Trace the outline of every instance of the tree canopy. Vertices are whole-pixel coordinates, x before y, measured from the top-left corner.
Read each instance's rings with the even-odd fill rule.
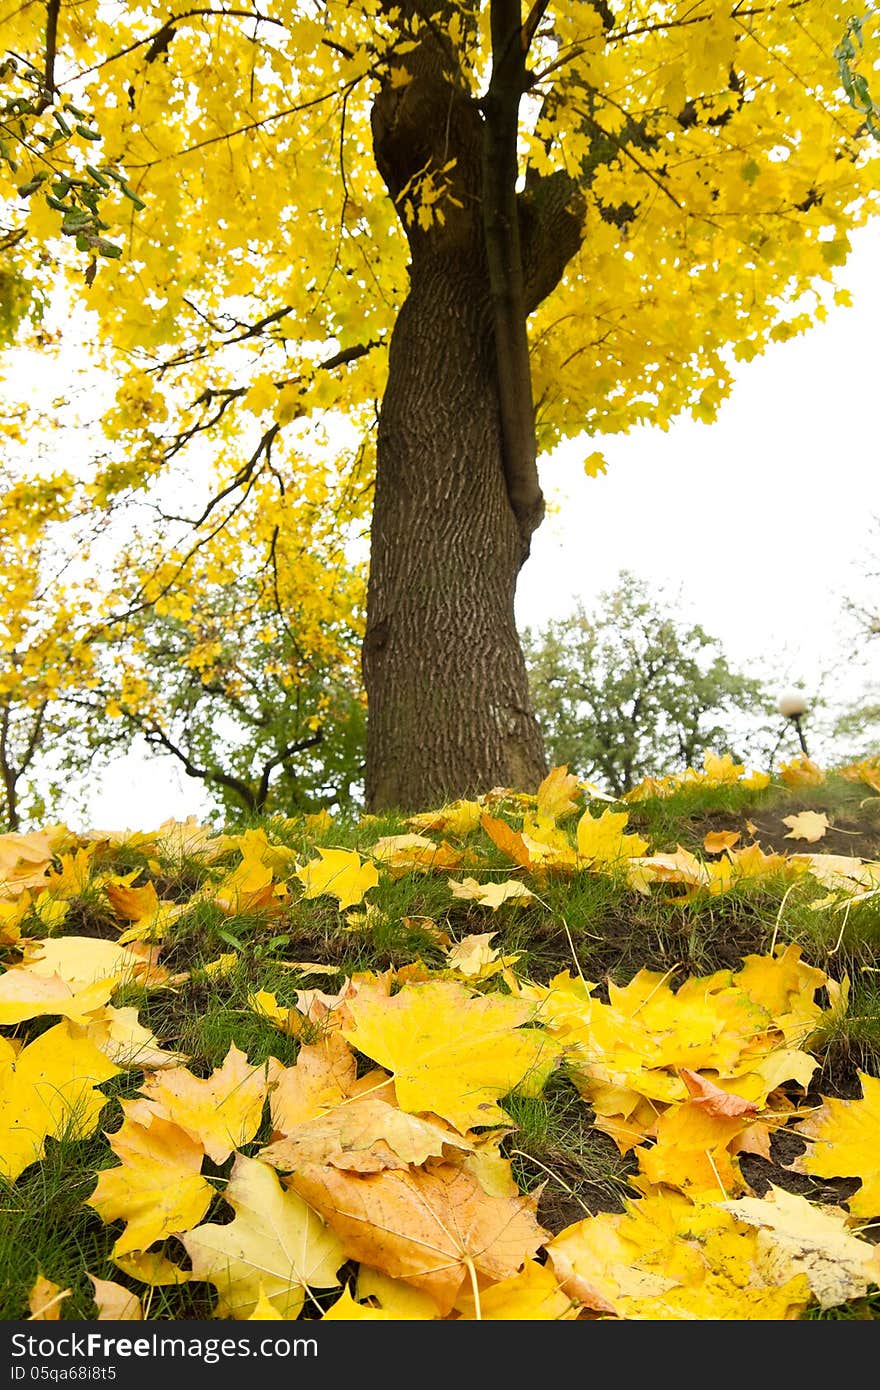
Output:
[[[202,597],[242,573],[252,585],[254,617],[287,624],[316,670],[341,662],[338,621],[362,634],[370,730],[366,792],[372,805],[404,804],[497,781],[524,784],[545,766],[513,623],[513,587],[544,507],[535,459],[562,439],[667,424],[682,411],[710,422],[730,388],[732,368],[822,319],[854,230],[877,210],[879,164],[867,88],[877,23],[851,0],[658,0],[654,3],[368,0],[184,5],[1,0],[0,312],[7,341],[94,362],[114,396],[88,446],[37,465],[29,448],[36,410],[63,419],[73,404],[17,403],[12,377],[2,425],[22,446],[5,464],[1,699],[28,708],[95,680],[96,646],[109,643],[119,681],[137,696],[144,653],[137,630],[150,616],[179,623],[190,667],[206,657]],[[235,606],[217,606],[211,640],[235,641]],[[60,344],[51,325],[59,294],[78,301]],[[369,532],[372,564],[366,606],[357,567]],[[588,473],[605,466],[594,444],[584,445]]]
[[[720,644],[699,625],[681,620],[672,601],[651,592],[646,582],[625,570],[589,614],[582,604],[568,617],[524,634],[534,704],[544,731],[550,761],[600,783],[611,795],[622,796],[646,775],[675,773],[701,765],[704,752],[730,753],[753,764],[762,760],[755,737],[744,747],[748,734],[756,735],[773,704],[759,680],[733,670]]]

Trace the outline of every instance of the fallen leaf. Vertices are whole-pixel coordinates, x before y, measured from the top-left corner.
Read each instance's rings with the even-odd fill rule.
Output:
[[[637,835],[626,835],[623,830],[628,821],[628,812],[616,813],[606,809],[598,818],[594,818],[589,811],[585,811],[577,824],[577,850],[579,859],[586,865],[592,867],[610,867],[630,858],[643,855],[649,847],[648,842]]]
[[[534,895],[523,883],[510,879],[500,882],[481,884],[472,878],[466,878],[460,881],[450,878],[447,882],[454,897],[473,901],[496,910],[504,903],[512,900],[533,899]]]
[[[452,835],[463,837],[469,834],[479,826],[482,807],[478,801],[457,800],[435,811],[424,812],[407,818],[405,823],[416,831],[430,831],[447,832]]]
[[[690,1092],[692,1104],[703,1109],[706,1113],[715,1116],[737,1117],[745,1114],[752,1115],[758,1111],[757,1103],[725,1090],[698,1073],[682,1067],[679,1072]]]
[[[827,815],[806,810],[794,815],[783,817],[783,823],[791,828],[784,838],[804,840],[813,843],[823,838],[830,826]]]
[[[521,1027],[534,1016],[532,1003],[496,995],[476,996],[457,982],[433,981],[406,986],[390,999],[354,997],[348,1006],[354,1025],[342,1028],[343,1034],[354,1047],[393,1073],[398,1102],[402,1109],[415,1112],[429,1111],[441,1116],[462,1133],[475,1126],[503,1123],[509,1118],[496,1102],[532,1074],[539,1080],[555,1062],[559,1049],[541,1029]]]
[[[94,1133],[107,1097],[96,1088],[121,1070],[95,1047],[82,1028],[65,1020],[49,1029],[0,1067],[0,1173],[13,1182],[28,1165],[44,1157],[46,1137],[82,1140]]]
[[[58,975],[43,977],[23,967],[14,967],[6,971],[0,978],[0,1025],[12,1025],[41,1016],[54,1015],[69,1019],[76,1024],[86,1024],[98,1017],[117,986],[117,979],[99,980],[77,991]]]
[[[395,1315],[380,1308],[357,1302],[346,1287],[341,1296],[326,1310],[323,1316],[323,1320],[361,1320],[388,1321],[395,1320]]]
[[[863,1098],[851,1100],[827,1098],[815,1113],[794,1125],[794,1132],[809,1140],[806,1152],[795,1159],[790,1166],[796,1171],[822,1177],[859,1177],[862,1185],[846,1202],[854,1217],[870,1219],[880,1216],[880,1167],[877,1162],[880,1151],[880,1080],[859,1070],[858,1074]]]
[[[466,1286],[455,1306],[461,1319],[475,1320],[478,1307],[480,1320],[499,1320],[522,1321],[547,1320],[557,1321],[577,1318],[580,1306],[562,1291],[551,1268],[534,1260],[528,1260],[521,1271],[480,1291],[479,1300]]]
[[[191,1278],[191,1272],[175,1265],[160,1251],[134,1251],[128,1254],[110,1256],[118,1268],[131,1277],[152,1286],[174,1286],[188,1282]]]
[[[105,1280],[88,1273],[93,1288],[98,1320],[143,1320],[143,1311],[140,1299],[126,1287],[114,1281]]]
[[[62,1289],[58,1284],[39,1274],[29,1293],[28,1302],[30,1310],[30,1320],[56,1321],[61,1319],[61,1303],[71,1295],[71,1288]]]
[[[361,902],[368,891],[378,883],[379,877],[375,865],[369,861],[362,861],[356,851],[318,848],[318,857],[295,872],[305,887],[304,898],[309,899],[327,894],[337,898],[341,910]]]
[[[330,1031],[316,1043],[301,1045],[294,1066],[284,1067],[274,1058],[270,1058],[268,1069],[269,1101],[273,1130],[280,1135],[290,1134],[298,1126],[329,1111],[356,1094],[357,1066],[353,1051],[339,1031]]]
[[[447,1162],[423,1168],[358,1175],[310,1164],[293,1172],[286,1182],[323,1216],[339,1237],[346,1256],[401,1279],[431,1295],[443,1316],[450,1312],[471,1268],[480,1279],[496,1282],[518,1272],[549,1236],[534,1217],[538,1194],[508,1198],[490,1198],[468,1172]]]
[[[209,1157],[216,1163],[223,1163],[234,1149],[252,1140],[260,1124],[267,1088],[266,1067],[248,1065],[246,1054],[231,1044],[223,1064],[206,1079],[199,1079],[184,1067],[178,1067],[148,1076],[141,1087],[141,1094],[147,1098],[153,1111],[171,1121],[201,1143]]]
[[[741,831],[709,831],[704,838],[703,845],[706,852],[714,854],[720,853],[726,849],[733,848],[739,841],[741,837]]]
[[[271,1167],[238,1153],[224,1195],[236,1216],[230,1224],[205,1224],[181,1237],[192,1262],[193,1278],[215,1284],[220,1300],[215,1316],[242,1319],[250,1317],[263,1297],[285,1318],[299,1316],[307,1290],[338,1288],[337,1273],[345,1258],[339,1239],[295,1191],[284,1190]]]
[[[567,765],[553,768],[539,785],[536,798],[538,814],[554,822],[564,819],[575,812],[582,797],[581,786],[576,776],[569,774]]]
[[[256,1157],[282,1171],[289,1171],[306,1164],[320,1164],[356,1172],[376,1172],[391,1168],[405,1170],[410,1164],[421,1165],[430,1157],[441,1157],[448,1151],[467,1151],[474,1146],[437,1122],[402,1111],[378,1095],[369,1093],[344,1099],[331,1111],[299,1123],[286,1137],[263,1148]]]
[[[358,1267],[356,1283],[357,1298],[362,1302],[368,1298],[395,1320],[436,1320],[439,1316],[437,1305],[430,1296],[401,1279],[396,1279],[362,1263]]]
[[[804,786],[815,786],[825,784],[826,776],[823,770],[805,755],[802,755],[788,763],[781,765],[779,774],[782,781],[785,785],[794,788]]]
[[[822,1308],[829,1308],[865,1295],[869,1286],[880,1283],[880,1249],[846,1230],[846,1214],[813,1205],[802,1196],[771,1185],[768,1195],[761,1199],[749,1198],[719,1204],[740,1221],[759,1228],[759,1246],[763,1267],[777,1282],[803,1273]]]
[[[123,1102],[124,1120],[120,1130],[106,1137],[122,1165],[100,1171],[96,1186],[85,1204],[94,1208],[105,1224],[121,1218],[128,1224],[113,1246],[113,1259],[123,1268],[120,1257],[144,1251],[158,1239],[188,1231],[202,1219],[216,1191],[201,1174],[204,1146],[171,1121],[144,1112],[140,1102]]]

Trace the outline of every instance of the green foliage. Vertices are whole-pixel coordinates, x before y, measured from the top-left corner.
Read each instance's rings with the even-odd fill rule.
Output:
[[[866,128],[875,138],[880,139],[880,109],[873,100],[866,77],[856,69],[864,45],[863,28],[866,20],[872,17],[871,10],[863,17],[852,15],[847,23],[844,35],[834,51],[834,56],[837,60],[840,80],[847,97],[853,107],[864,115]]]
[[[697,764],[703,751],[731,752],[731,717],[744,715],[756,727],[769,713],[769,700],[760,682],[732,670],[719,643],[699,626],[681,623],[671,606],[652,596],[646,582],[623,570],[614,589],[601,594],[593,617],[580,606],[570,617],[524,635],[533,702],[544,731],[551,764],[566,764],[579,775],[602,782],[612,794],[621,796],[651,770],[667,773]]]

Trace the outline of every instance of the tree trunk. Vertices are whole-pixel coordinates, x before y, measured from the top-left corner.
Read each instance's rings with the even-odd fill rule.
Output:
[[[389,376],[380,418],[364,663],[368,708],[366,798],[369,809],[426,809],[452,798],[482,793],[497,785],[534,789],[546,769],[541,736],[531,709],[525,663],[514,620],[514,591],[525,548],[508,496],[502,460],[497,381],[485,267],[476,247],[470,255],[429,256],[414,263],[409,296],[399,315],[391,345]]]
[[[411,253],[410,288],[392,337],[388,380],[380,417],[363,669],[368,701],[366,798],[369,809],[423,809],[499,785],[533,790],[546,771],[542,738],[531,709],[525,663],[514,621],[514,585],[544,508],[537,475],[525,318],[558,281],[581,239],[582,211],[574,183],[563,173],[527,180],[523,194],[517,195],[516,120],[532,26],[521,31],[519,3],[493,0],[493,77],[485,100],[474,99],[443,25],[419,23],[417,41],[389,59],[389,75],[374,103],[372,119],[375,162],[401,217]],[[421,15],[415,0],[394,0],[403,16]],[[420,197],[427,179],[441,200]]]

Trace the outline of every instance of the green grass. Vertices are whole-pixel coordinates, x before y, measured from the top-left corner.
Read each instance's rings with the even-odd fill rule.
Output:
[[[221,1064],[234,1043],[255,1066],[273,1057],[286,1067],[295,1062],[301,1042],[256,1013],[247,1000],[258,990],[270,991],[284,1008],[293,1007],[301,990],[336,993],[350,974],[425,968],[443,973],[447,946],[486,932],[520,979],[546,983],[560,971],[583,976],[603,999],[610,983],[625,985],[639,970],[654,970],[676,984],[692,976],[739,969],[744,958],[794,941],[807,961],[849,985],[849,1003],[811,1041],[819,1063],[812,1093],[858,1096],[858,1072],[880,1075],[880,894],[839,911],[812,875],[793,880],[781,873],[746,880],[717,895],[679,883],[655,884],[647,893],[636,892],[622,872],[525,875],[478,829],[463,839],[426,832],[480,858],[479,865],[435,872],[384,873],[367,897],[374,911],[356,927],[331,897],[305,898],[291,869],[284,875],[292,889],[273,909],[228,913],[211,901],[197,901],[174,922],[162,944],[162,962],[176,977],[160,988],[125,987],[113,1000],[117,1006],[133,1005],[164,1048],[183,1053],[193,1074],[204,1077]],[[88,1273],[126,1282],[108,1255],[122,1223],[106,1226],[86,1203],[100,1169],[117,1162],[101,1131],[114,1132],[122,1118],[118,1099],[136,1094],[141,1076],[136,1069],[107,1083],[100,1131],[86,1141],[48,1140],[45,1159],[28,1167],[16,1183],[0,1185],[0,1318],[19,1318],[38,1272],[71,1291],[64,1318],[94,1316]],[[877,858],[880,800],[864,786],[834,778],[817,788],[686,787],[670,797],[612,806],[629,814],[627,833],[640,832],[656,853],[684,847],[700,855],[708,830],[738,829],[742,846],[754,837],[767,851],[841,853]],[[511,1122],[501,1144],[521,1192],[539,1192],[538,1218],[551,1233],[596,1211],[621,1211],[637,1163],[594,1126],[592,1113],[564,1068],[554,1073],[538,1097],[515,1091],[502,1101]],[[140,873],[137,885],[151,878],[161,898],[185,905],[240,861],[234,847],[215,865],[196,853],[156,855],[155,849],[127,845],[95,854],[96,873]],[[366,853],[380,836],[408,833],[400,817],[335,822],[316,836],[299,821],[250,822],[304,862],[313,858],[316,844]],[[52,934],[118,938],[121,927],[99,885],[91,882],[72,902],[66,920]],[[536,897],[492,911],[451,895],[447,879],[470,876],[486,881],[520,878]],[[210,1317],[213,1295],[210,1286],[190,1284],[151,1291],[149,1317]],[[837,847],[786,842],[784,817],[807,807],[826,811],[838,837]],[[837,1309],[810,1312],[816,1319],[880,1317],[880,1293]],[[40,1017],[13,1030],[20,1040],[30,1041],[55,1021]],[[33,911],[23,924],[24,934],[44,936],[47,929]],[[231,969],[214,975],[204,968],[223,954],[232,957]],[[229,1220],[229,1211],[219,1200],[208,1219]],[[12,945],[0,949],[8,966],[19,959]],[[271,1136],[265,1122],[249,1153]],[[321,1035],[317,1027],[302,1032],[306,1042]],[[485,988],[506,988],[498,975]]]

